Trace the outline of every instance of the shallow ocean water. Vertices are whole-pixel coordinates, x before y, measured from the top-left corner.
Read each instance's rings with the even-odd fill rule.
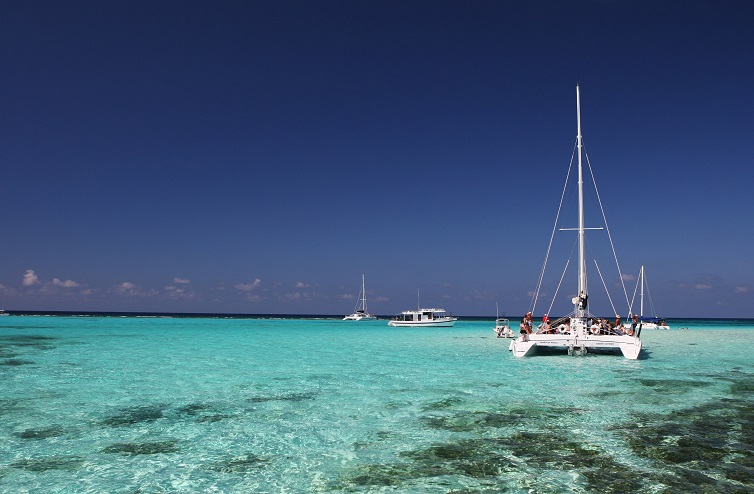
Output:
[[[517,360],[508,353],[508,340],[495,338],[492,321],[459,321],[454,328],[388,328],[385,320],[356,322],[327,319],[250,319],[12,316],[0,318],[0,492],[415,492],[419,493],[576,492],[754,492],[754,321],[669,320],[673,331],[643,331],[644,352],[637,362],[616,355],[540,355]]]

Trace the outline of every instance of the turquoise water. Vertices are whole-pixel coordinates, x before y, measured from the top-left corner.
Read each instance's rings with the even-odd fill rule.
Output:
[[[507,340],[494,338],[492,321],[459,321],[454,328],[387,328],[386,321],[352,322],[338,320],[72,317],[0,317],[0,492],[288,492],[414,492],[418,493],[567,492],[754,492],[754,321],[669,321],[674,331],[643,331],[644,353],[638,362],[611,355],[511,357]]]

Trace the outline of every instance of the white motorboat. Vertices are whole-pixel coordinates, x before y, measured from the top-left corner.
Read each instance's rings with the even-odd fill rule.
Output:
[[[619,327],[603,332],[594,323],[599,319],[589,312],[587,306],[588,299],[585,254],[585,231],[593,229],[585,227],[582,155],[583,154],[581,128],[580,93],[578,84],[576,88],[577,110],[577,137],[576,144],[578,151],[578,228],[567,228],[578,232],[578,284],[576,296],[571,299],[574,309],[568,316],[568,323],[554,327],[548,324],[540,326],[536,333],[525,333],[510,342],[509,349],[515,357],[522,357],[531,355],[541,348],[567,351],[567,353],[584,355],[589,351],[619,351],[628,359],[638,359],[642,346],[639,332],[630,331],[626,333]],[[534,298],[534,306],[540,290],[545,269],[543,268]],[[548,261],[546,255],[545,268]],[[551,251],[547,248],[548,256]],[[609,230],[605,224],[608,235]],[[611,313],[617,313],[614,309]],[[561,197],[561,208],[563,202]]]
[[[355,308],[353,313],[344,317],[343,320],[357,321],[368,320],[377,320],[376,316],[369,314],[367,307],[366,295],[365,290],[365,279],[363,274],[362,277],[362,285],[358,300]]]
[[[498,338],[513,338],[514,334],[511,328],[510,329],[509,319],[500,316],[498,307],[496,302],[496,316],[494,332],[495,332]]]
[[[510,327],[508,318],[496,318],[496,322],[494,330],[498,338],[513,338],[514,336],[513,330]]]
[[[451,315],[448,315],[444,309],[434,308],[420,308],[416,310],[407,310],[396,316],[388,322],[388,326],[397,327],[452,327],[457,319]]]

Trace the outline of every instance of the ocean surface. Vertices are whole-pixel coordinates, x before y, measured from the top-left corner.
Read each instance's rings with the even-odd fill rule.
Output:
[[[672,331],[642,331],[644,349],[639,361],[616,355],[540,355],[517,360],[508,353],[508,340],[494,337],[494,321],[459,320],[454,328],[388,328],[385,320],[364,322],[318,319],[0,316],[0,492],[79,493],[251,493],[364,492],[438,493],[587,493],[626,492],[675,493],[754,492],[754,320],[669,320]]]

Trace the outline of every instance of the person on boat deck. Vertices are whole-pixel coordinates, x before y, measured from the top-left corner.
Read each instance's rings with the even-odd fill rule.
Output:
[[[600,321],[599,325],[600,329],[600,334],[608,334],[610,326],[608,320],[605,318],[601,318]]]
[[[551,331],[551,327],[549,323],[549,318],[548,314],[545,314],[542,319],[541,330],[545,333],[550,333]]]
[[[520,328],[521,340],[523,341],[527,341],[527,336],[530,332],[527,320],[525,315],[520,324]]]
[[[524,317],[521,322],[520,327],[520,332],[524,337],[525,342],[525,335],[532,333],[532,319],[531,312],[528,312]]]
[[[634,314],[632,318],[632,322],[630,332],[629,330],[629,335],[631,335],[632,336],[636,334],[636,330],[639,325],[638,315]]]
[[[526,328],[528,333],[532,333],[533,321],[532,313],[528,312],[525,317],[524,319],[526,324]]]
[[[621,320],[621,316],[616,314],[616,316],[615,323],[613,327],[611,327],[612,332],[619,335],[623,333],[623,330]]]

